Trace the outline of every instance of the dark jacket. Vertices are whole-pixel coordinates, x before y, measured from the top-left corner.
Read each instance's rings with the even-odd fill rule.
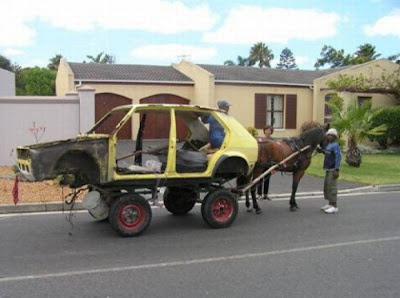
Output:
[[[333,142],[328,144],[324,150],[325,157],[324,158],[324,163],[323,168],[326,170],[331,170],[335,169],[339,171],[341,162],[342,156],[340,147],[337,142]]]

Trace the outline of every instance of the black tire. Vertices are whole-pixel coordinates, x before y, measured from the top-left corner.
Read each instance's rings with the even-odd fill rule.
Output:
[[[202,202],[201,210],[202,216],[204,220],[207,224],[213,228],[225,228],[229,226],[233,223],[237,216],[238,212],[238,204],[237,200],[234,195],[230,192],[224,189],[220,189],[209,192]]]
[[[175,215],[184,215],[194,208],[196,202],[199,197],[199,193],[193,189],[173,187],[168,187],[165,191],[163,196],[164,204],[165,208],[170,212]]]
[[[145,231],[150,224],[152,216],[151,208],[148,202],[141,196],[137,194],[127,194],[115,199],[111,206],[109,216],[109,221],[113,229],[117,231],[121,235],[124,237],[134,237],[139,235]]]

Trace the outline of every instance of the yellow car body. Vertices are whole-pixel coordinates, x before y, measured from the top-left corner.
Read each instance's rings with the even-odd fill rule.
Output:
[[[108,185],[134,185],[141,186],[152,185],[156,181],[161,182],[165,185],[187,183],[207,183],[210,179],[219,178],[224,181],[235,177],[239,174],[248,175],[253,169],[257,159],[258,149],[256,139],[233,117],[221,110],[205,107],[187,105],[155,104],[146,104],[144,105],[131,105],[117,107],[104,116],[88,133],[79,135],[74,139],[65,140],[18,147],[17,151],[18,165],[21,172],[31,180],[36,181],[55,178],[61,175],[65,175],[65,184],[76,187],[86,184],[103,186]],[[129,121],[135,115],[147,114],[166,114],[170,120],[169,127],[169,134],[165,140],[166,144],[165,161],[162,172],[121,172],[118,163],[119,156],[117,151],[118,133]],[[177,150],[180,144],[177,134],[177,123],[176,118],[180,117],[184,120],[187,127],[194,127],[192,132],[189,128],[186,138],[186,142],[201,135],[202,141],[206,143],[206,126],[198,120],[201,115],[212,115],[224,127],[225,137],[221,147],[208,156],[206,168],[200,171],[193,171],[187,172],[177,171]],[[124,115],[110,133],[101,133],[95,132],[109,116],[119,113]]]

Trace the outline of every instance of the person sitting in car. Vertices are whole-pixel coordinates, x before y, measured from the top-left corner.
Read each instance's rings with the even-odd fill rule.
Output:
[[[225,133],[224,129],[220,123],[212,115],[209,115],[201,117],[202,122],[210,125],[209,132],[209,136],[210,144],[212,149],[220,148],[223,142],[225,135]],[[227,114],[229,111],[229,109],[232,104],[228,101],[223,99],[217,102],[218,108],[225,111]]]

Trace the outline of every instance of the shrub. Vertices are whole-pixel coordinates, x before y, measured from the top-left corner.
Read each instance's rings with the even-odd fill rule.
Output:
[[[396,144],[400,144],[400,106],[390,107],[384,108],[382,112],[373,119],[372,126],[377,126],[382,124],[386,124],[388,130],[383,135],[377,136],[369,136],[370,141],[377,141],[382,148],[387,148],[389,143]]]
[[[254,137],[256,138],[258,135],[258,130],[254,127],[248,127],[246,128],[249,133]]]

